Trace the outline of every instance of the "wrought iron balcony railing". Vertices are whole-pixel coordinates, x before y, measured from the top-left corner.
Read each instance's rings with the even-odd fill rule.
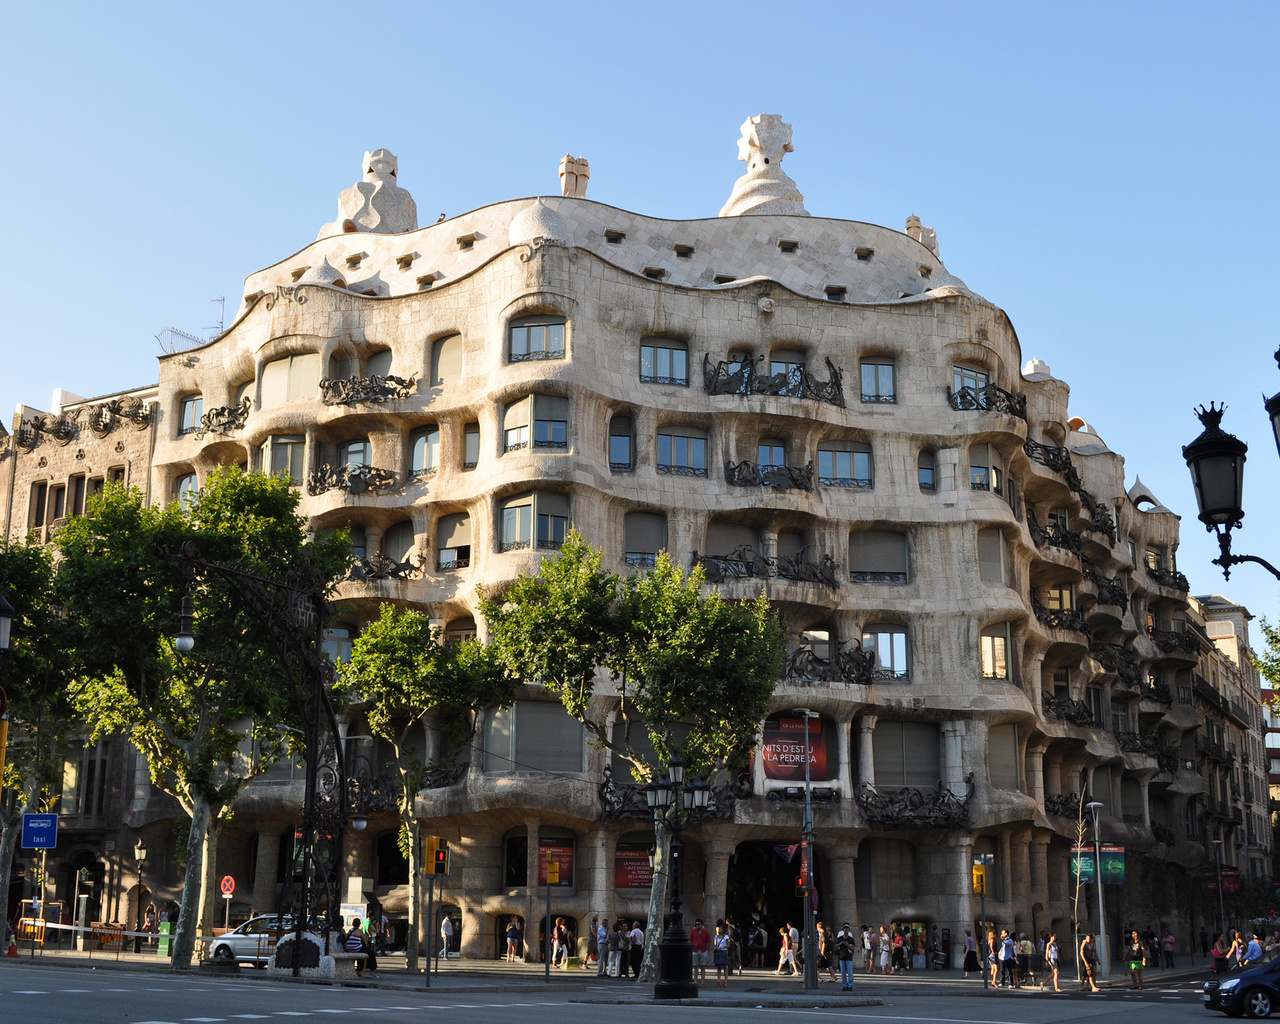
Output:
[[[1033,610],[1038,621],[1050,628],[1077,631],[1089,636],[1090,628],[1084,615],[1074,608],[1060,609],[1051,609],[1045,606],[1033,594],[1032,599]]]
[[[421,566],[414,563],[409,559],[399,562],[381,553],[375,553],[370,556],[356,559],[348,570],[346,580],[358,582],[370,582],[386,580],[411,580],[420,578],[422,574]]]
[[[686,466],[671,464],[657,463],[655,468],[658,473],[685,476],[708,477],[708,471],[705,466]]]
[[[1179,571],[1166,569],[1162,567],[1153,567],[1149,565],[1144,565],[1146,575],[1159,585],[1184,592],[1189,591],[1189,583],[1185,575]]]
[[[1054,794],[1046,795],[1044,802],[1045,809],[1047,814],[1063,817],[1078,818],[1080,813],[1080,795],[1074,792],[1069,794]]]
[[[1099,603],[1127,609],[1129,601],[1126,585],[1124,579],[1106,577],[1097,566],[1086,558],[1082,558],[1082,567],[1084,577],[1095,585],[1098,591],[1098,599]]]
[[[1092,712],[1086,702],[1067,697],[1059,697],[1055,695],[1045,694],[1042,699],[1042,706],[1046,716],[1064,720],[1077,725],[1090,725],[1093,721]]]
[[[1158,753],[1159,747],[1154,737],[1131,731],[1122,731],[1116,733],[1117,742],[1121,750],[1128,753],[1141,753],[1154,757]]]
[[[1174,845],[1176,841],[1175,834],[1171,828],[1159,822],[1153,821],[1150,826],[1153,837],[1158,843],[1162,843],[1168,845]]]
[[[1035,543],[1039,547],[1052,546],[1080,556],[1082,548],[1082,535],[1066,527],[1056,521],[1051,521],[1041,526],[1033,510],[1028,509],[1027,516],[1029,530]]]
[[[1017,394],[1009,392],[992,383],[976,387],[963,387],[954,392],[949,385],[946,389],[948,400],[952,408],[958,410],[978,410],[999,412],[1019,417],[1025,421],[1027,417],[1026,407],[1027,401],[1025,394]]]
[[[1122,681],[1132,688],[1138,688],[1140,684],[1138,660],[1132,651],[1119,645],[1094,640],[1090,645],[1090,655],[1107,670],[1116,673]]]
[[[1057,472],[1064,474],[1073,468],[1070,451],[1066,447],[1046,445],[1036,441],[1029,439],[1023,445],[1024,451],[1029,458]]]
[[[725,461],[725,479],[732,486],[764,486],[782,490],[793,488],[811,492],[814,490],[814,468],[812,460],[805,467],[785,466],[763,466],[747,461],[737,463]]]
[[[707,394],[766,395],[801,398],[827,402],[841,408],[846,405],[842,385],[842,373],[829,358],[825,360],[829,375],[826,381],[816,378],[803,366],[793,367],[790,371],[769,375],[763,371],[764,356],[744,362],[721,360],[713,364],[708,355],[704,355],[704,389]]]
[[[237,406],[216,407],[202,414],[200,428],[193,434],[197,440],[202,440],[209,432],[225,436],[236,430],[242,429],[245,425],[252,406],[252,400],[246,395]]]
[[[438,559],[436,567],[438,572],[450,572],[470,567],[470,560],[469,556],[454,556],[456,557]]]
[[[409,379],[396,376],[374,374],[367,377],[345,378],[323,378],[319,384],[323,404],[331,405],[380,404],[392,399],[407,399],[417,387],[418,377],[415,373]]]
[[[1169,653],[1180,651],[1193,656],[1199,653],[1199,643],[1194,633],[1186,630],[1160,630],[1153,628],[1148,628],[1149,636],[1154,643],[1162,652]]]
[[[695,551],[691,563],[702,566],[708,582],[716,584],[732,579],[751,578],[765,579],[774,578],[821,584],[833,588],[839,587],[836,571],[836,564],[830,555],[823,555],[820,563],[804,561],[803,551],[798,555],[769,558],[757,554],[749,544],[737,548],[728,556],[699,556]]]
[[[367,492],[379,493],[394,489],[396,485],[396,474],[392,471],[365,465],[342,464],[338,466],[324,465],[308,475],[308,493],[314,496],[338,489],[344,490],[351,494],[359,494]]]
[[[925,827],[942,829],[967,828],[970,823],[970,804],[974,791],[974,774],[970,773],[966,778],[967,790],[963,797],[958,796],[940,782],[932,789],[909,787],[882,793],[869,784],[863,783],[854,794],[854,798],[866,819],[886,828]]]
[[[606,764],[598,792],[601,808],[600,821],[635,819],[652,821],[653,811],[647,804],[644,786],[629,782],[615,782],[612,767]],[[742,771],[731,778],[721,779],[711,784],[707,808],[702,814],[703,819],[732,819],[736,802],[753,797],[753,783],[750,771]]]
[[[626,565],[634,567],[649,568],[656,567],[657,557],[657,552],[640,552],[625,552],[623,556],[623,560]]]
[[[783,669],[783,678],[790,682],[840,682],[852,684],[871,685],[877,677],[875,653],[857,647],[847,648],[845,642],[834,641],[833,645],[836,649],[835,657],[829,660],[819,659],[807,645],[799,647],[789,655]]]
[[[1168,684],[1161,680],[1153,681],[1148,680],[1142,687],[1142,697],[1161,703],[1170,708],[1173,703],[1173,693]]]

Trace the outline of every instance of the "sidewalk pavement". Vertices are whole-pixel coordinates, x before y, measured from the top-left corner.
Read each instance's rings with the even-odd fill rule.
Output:
[[[883,1005],[883,999],[909,995],[935,995],[943,997],[1001,992],[1001,997],[1053,995],[1035,985],[1013,990],[984,989],[979,975],[965,981],[959,971],[917,970],[898,976],[855,972],[854,992],[842,992],[838,985],[826,980],[816,993],[804,993],[801,978],[779,977],[771,970],[751,969],[731,980],[729,989],[701,988],[697,1002],[727,1006],[827,1008]],[[653,1003],[653,984],[624,979],[598,979],[594,969],[551,969],[549,981],[542,963],[450,959],[440,962],[431,977],[430,991],[457,993],[490,990],[500,977],[503,991],[554,992],[577,1002],[612,1004]],[[161,972],[171,971],[170,962],[153,952],[80,951],[37,948],[33,958],[29,949],[23,949],[19,958],[0,958],[0,971],[7,964],[37,965],[53,968]],[[403,954],[381,955],[376,979],[339,982],[346,985],[395,991],[425,991],[425,980],[421,971],[409,974]],[[1181,970],[1148,971],[1145,978],[1150,988],[1201,980],[1209,974],[1206,966],[1192,966]],[[203,965],[193,968],[193,973],[227,973],[247,980],[295,981],[288,974],[272,974],[248,966],[232,969]],[[1128,991],[1129,973],[1116,971],[1100,985],[1104,991]],[[1079,993],[1073,970],[1059,977],[1063,993]],[[306,984],[331,984],[301,978]]]

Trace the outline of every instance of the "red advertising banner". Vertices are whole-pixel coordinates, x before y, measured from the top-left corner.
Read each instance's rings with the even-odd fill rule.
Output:
[[[805,774],[804,757],[805,739],[804,730],[808,722],[810,754],[810,778],[816,782],[829,780],[826,743],[820,720],[799,718],[782,717],[775,722],[766,723],[763,738],[762,752],[765,776],[769,779],[791,781],[803,781]]]
[[[574,883],[573,879],[574,859],[574,846],[570,843],[559,844],[552,842],[538,844],[538,885],[547,886],[548,855],[559,865],[559,881],[555,884],[560,887],[572,888]]]
[[[653,871],[649,861],[648,848],[643,846],[620,845],[615,849],[614,866],[614,886],[619,889],[650,889],[653,881]]]
[[[1225,896],[1239,896],[1241,881],[1238,868],[1227,868],[1225,867],[1221,869],[1221,877],[1222,891]]]

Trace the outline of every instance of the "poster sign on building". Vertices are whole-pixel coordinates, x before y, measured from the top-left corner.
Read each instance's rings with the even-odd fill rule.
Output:
[[[549,859],[559,866],[559,880],[552,885],[571,889],[574,884],[574,845],[567,841],[562,843],[550,842],[540,842],[538,849],[538,885],[547,886],[548,866]]]
[[[784,716],[766,723],[763,738],[762,753],[765,778],[786,781],[804,781],[805,728],[807,723],[809,732],[810,776],[812,781],[829,781],[826,743],[820,720]]]
[[[1100,849],[1101,855],[1102,877],[1104,884],[1123,884],[1125,880],[1125,848],[1121,846],[1103,844]],[[1094,849],[1092,845],[1085,846],[1073,846],[1071,851],[1070,868],[1071,877],[1074,882],[1078,872],[1080,881],[1085,884],[1093,884],[1096,878]]]
[[[620,844],[615,848],[614,865],[614,884],[616,889],[650,889],[653,881],[653,870],[649,860],[649,849],[641,844]]]

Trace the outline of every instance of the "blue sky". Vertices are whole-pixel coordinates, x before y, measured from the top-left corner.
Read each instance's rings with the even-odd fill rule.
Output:
[[[232,316],[246,275],[303,247],[335,213],[337,192],[358,178],[363,151],[385,145],[400,157],[400,183],[415,195],[422,222],[519,195],[558,193],[557,161],[567,150],[591,159],[591,199],[671,219],[716,215],[738,174],[737,128],[748,114],[776,112],[793,124],[796,150],[786,162],[812,213],[901,227],[910,212],[936,228],[947,268],[1010,313],[1027,358],[1042,357],[1072,388],[1072,413],[1084,416],[1165,504],[1184,515],[1180,564],[1197,592],[1222,592],[1275,620],[1278,585],[1259,568],[1241,566],[1228,584],[1208,561],[1216,551],[1198,522],[1180,447],[1199,433],[1192,406],[1212,399],[1229,403],[1224,426],[1249,442],[1245,526],[1236,548],[1280,560],[1269,513],[1280,496],[1280,467],[1260,397],[1280,390],[1271,272],[1262,257],[1277,235],[1277,4],[704,3],[443,4],[11,4],[0,191],[7,199],[8,285],[0,327],[0,407],[7,426],[17,401],[45,408],[55,386],[89,396],[155,381],[156,332],[169,325],[206,336],[222,294]]]

